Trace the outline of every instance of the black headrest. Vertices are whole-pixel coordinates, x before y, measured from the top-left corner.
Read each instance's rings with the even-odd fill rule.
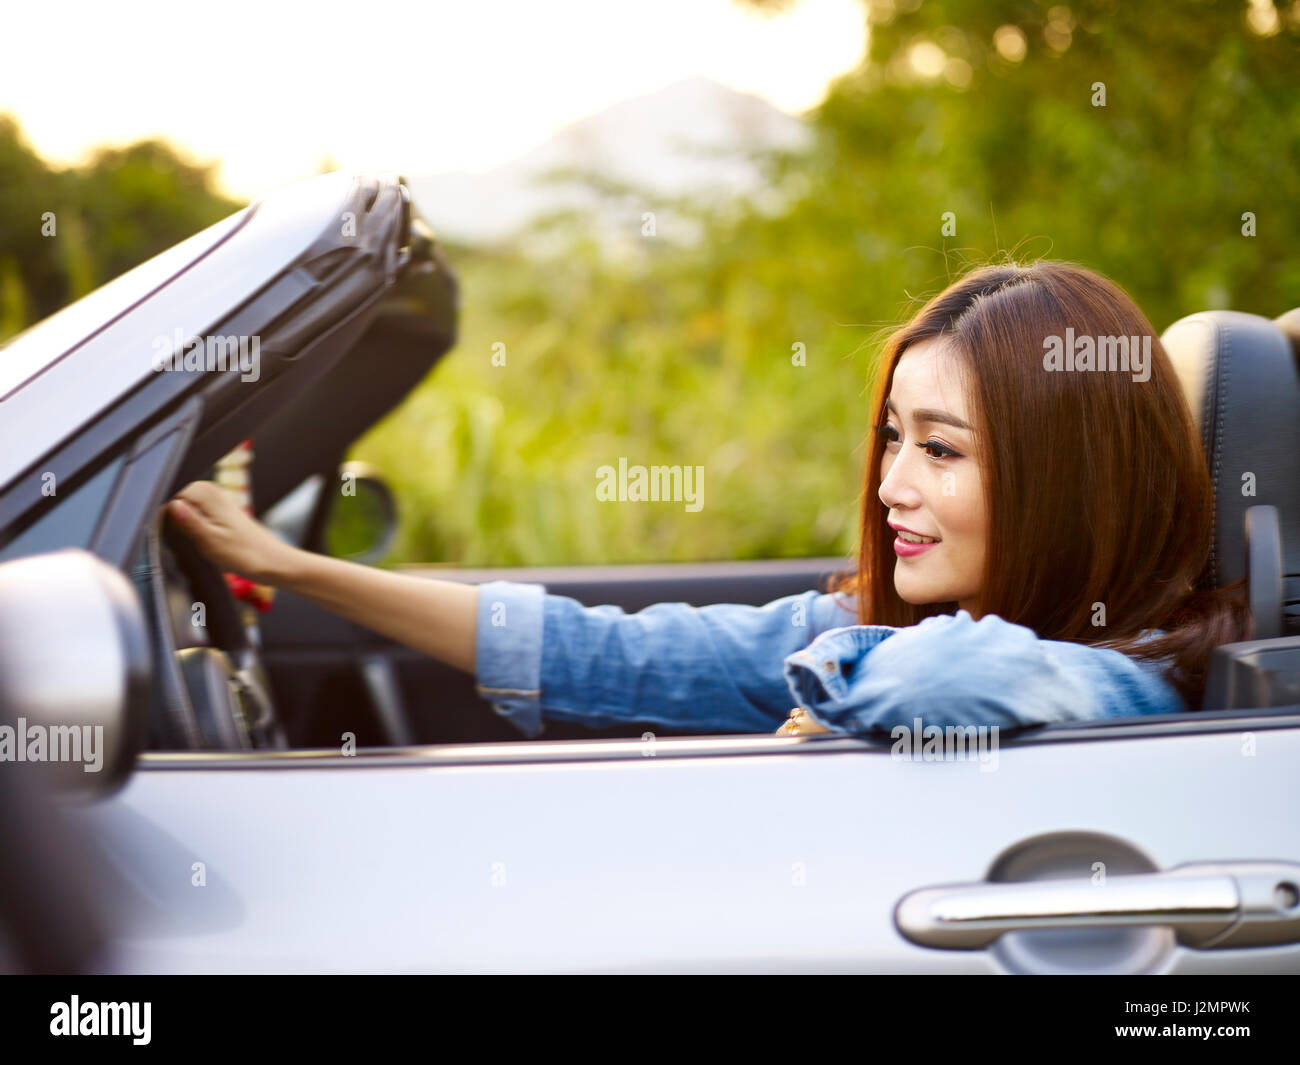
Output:
[[[1241,579],[1246,572],[1244,528],[1246,509],[1257,505],[1276,506],[1282,542],[1282,574],[1300,578],[1300,373],[1289,333],[1300,318],[1294,311],[1275,322],[1257,315],[1229,311],[1207,311],[1181,319],[1168,328],[1161,338],[1178,374],[1200,433],[1214,488],[1216,507],[1214,542],[1203,582],[1207,587],[1221,587]]]

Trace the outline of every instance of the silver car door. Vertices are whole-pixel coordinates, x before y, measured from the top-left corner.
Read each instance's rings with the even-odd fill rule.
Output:
[[[131,916],[110,966],[122,971],[618,971],[1121,972],[1216,973],[1300,971],[1300,932],[1282,886],[1271,931],[1254,914],[1256,946],[1215,945],[1223,930],[1178,928],[1158,906],[1186,901],[1189,883],[1226,926],[1224,899],[1234,886],[1259,903],[1258,862],[1275,878],[1299,862],[1300,714],[1216,714],[1048,730],[966,755],[832,737],[752,737],[449,746],[357,754],[146,755],[122,793],[86,811],[119,875],[119,912]],[[1016,880],[1054,881],[1007,932],[977,946],[922,928],[961,913],[977,923],[1005,904]],[[1084,916],[1094,897],[1097,908],[1139,897],[1162,917],[1142,926],[1061,925],[1064,899]],[[1193,862],[1221,867],[1198,876],[1162,874]],[[1053,908],[1058,927],[1025,931]],[[915,899],[941,888],[938,910]]]

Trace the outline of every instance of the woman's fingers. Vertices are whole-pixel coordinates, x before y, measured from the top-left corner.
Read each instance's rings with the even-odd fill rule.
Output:
[[[230,534],[234,530],[228,514],[222,515],[224,491],[210,482],[193,482],[185,487],[168,502],[167,509],[169,514],[196,543],[206,553],[216,561],[227,566],[231,564],[234,545],[227,542]]]
[[[195,511],[187,501],[180,498],[172,498],[167,505],[167,509],[170,516],[181,523],[187,525],[195,519]]]
[[[283,560],[287,548],[277,537],[241,508],[225,489],[210,481],[197,481],[186,485],[167,503],[167,512],[191,540],[219,567],[265,583],[272,582],[277,560]]]
[[[177,497],[192,506],[201,513],[209,514],[216,511],[220,503],[229,501],[226,492],[211,481],[195,481],[186,485],[177,493]]]

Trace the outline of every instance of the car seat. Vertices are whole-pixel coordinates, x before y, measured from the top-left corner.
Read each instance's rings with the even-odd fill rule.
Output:
[[[1212,545],[1201,585],[1222,588],[1244,578],[1255,628],[1255,640],[1218,647],[1213,656],[1202,709],[1238,709],[1300,705],[1300,340],[1300,313],[1297,309],[1274,321],[1257,315],[1228,311],[1200,312],[1173,323],[1162,337],[1198,426],[1213,485],[1216,509]]]

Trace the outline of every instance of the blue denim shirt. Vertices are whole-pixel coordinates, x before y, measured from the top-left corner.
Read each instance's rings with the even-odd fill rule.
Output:
[[[1163,664],[1131,658],[1118,651],[1038,638],[1033,631],[990,614],[977,621],[966,611],[928,618],[913,626],[858,625],[852,598],[810,591],[777,599],[765,605],[657,603],[631,615],[616,605],[588,607],[571,598],[547,593],[541,584],[493,580],[480,585],[476,654],[477,691],[530,738],[541,734],[545,717],[603,727],[636,721],[707,733],[772,732],[797,704],[831,732],[860,735],[901,725],[996,725],[1006,728],[1064,720],[1166,713],[1187,709],[1178,692],[1159,675]]]

